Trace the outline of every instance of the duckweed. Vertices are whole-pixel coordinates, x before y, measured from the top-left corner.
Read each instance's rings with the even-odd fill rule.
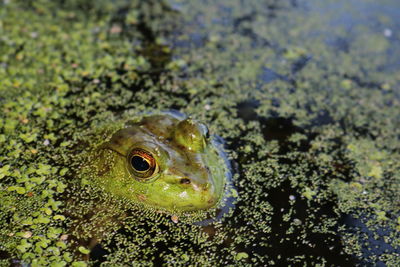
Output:
[[[247,253],[243,252],[239,252],[241,253],[237,253],[235,257],[235,260],[239,261],[243,259],[245,259],[249,257]]]
[[[387,7],[399,7],[395,0],[385,0],[379,6],[372,2],[322,1],[255,1],[223,0],[217,4],[207,1],[94,1],[74,0],[0,1],[0,201],[0,265],[60,266],[125,265],[187,265],[198,263],[204,266],[227,265],[317,265],[322,266],[384,264],[397,267],[400,263],[400,202],[399,111],[400,60],[397,16]],[[87,152],[122,127],[122,122],[144,112],[177,109],[206,123],[212,132],[224,138],[235,174],[233,180],[235,201],[221,219],[205,224],[202,216],[191,220],[180,216],[178,220],[153,210],[144,210],[121,199],[116,199],[91,184],[81,171]]]
[[[81,252],[83,254],[89,254],[90,252],[90,250],[84,247],[80,246],[78,249],[80,253]]]

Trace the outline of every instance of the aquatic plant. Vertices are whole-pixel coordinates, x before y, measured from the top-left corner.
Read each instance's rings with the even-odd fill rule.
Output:
[[[393,266],[399,266],[400,223],[399,164],[399,45],[392,36],[397,26],[390,12],[365,1],[363,14],[369,14],[369,18],[351,16],[353,27],[347,29],[325,5],[334,3],[336,12],[349,15],[357,7],[326,1],[306,6],[298,1],[238,1],[202,2],[116,1],[4,1],[0,2],[0,227],[0,257],[2,265],[29,263],[33,266],[83,266],[95,264],[182,265],[198,262],[205,266],[226,265],[310,264],[343,265],[381,262]],[[204,122],[224,139],[236,172],[233,180],[237,204],[219,220],[203,225],[133,206],[125,201],[116,199],[90,183],[80,175],[83,157],[98,141],[119,129],[124,117],[150,110],[177,109]]]

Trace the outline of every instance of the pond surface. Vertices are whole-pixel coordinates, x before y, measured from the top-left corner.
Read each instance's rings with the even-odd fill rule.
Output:
[[[106,266],[133,264],[144,266],[174,265],[293,266],[315,265],[328,266],[400,266],[400,27],[400,3],[394,0],[372,1],[295,1],[222,0],[218,1],[99,1],[95,4],[84,1],[44,1],[0,1],[0,108],[0,195],[2,206],[0,213],[0,260],[5,265]],[[207,223],[193,223],[194,218],[207,218],[210,214],[165,214],[114,198],[93,184],[82,171],[86,153],[122,127],[123,122],[140,113],[176,109],[205,123],[211,132],[222,137],[234,172],[231,209],[217,218],[208,218]]]

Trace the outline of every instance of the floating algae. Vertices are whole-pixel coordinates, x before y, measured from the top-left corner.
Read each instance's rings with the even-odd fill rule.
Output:
[[[399,265],[399,176],[399,56],[398,27],[393,11],[399,9],[396,1],[386,0],[378,5],[371,1],[307,1],[221,1],[217,4],[209,2],[103,1],[43,1],[1,1],[0,6],[0,78],[1,82],[0,147],[1,210],[0,215],[0,257],[4,266],[26,262],[33,266],[53,264],[79,266],[101,264],[180,265],[200,262],[203,266],[222,265],[331,265],[374,264]],[[122,200],[117,200],[79,176],[80,156],[91,148],[105,122],[116,121],[127,111],[137,114],[150,109],[159,110],[177,109],[206,123],[211,130],[224,138],[237,173],[233,181],[237,194],[236,208],[221,219],[205,226],[188,223],[167,215],[136,209]],[[123,125],[116,125],[107,136]]]

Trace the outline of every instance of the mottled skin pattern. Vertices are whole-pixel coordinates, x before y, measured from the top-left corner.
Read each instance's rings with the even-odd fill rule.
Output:
[[[170,114],[144,116],[140,121],[127,123],[126,127],[114,133],[110,140],[102,145],[96,152],[97,179],[106,190],[114,195],[150,206],[157,209],[172,212],[182,212],[207,209],[216,206],[224,192],[226,176],[226,166],[214,141],[209,137],[205,126],[189,118],[183,118]],[[148,159],[144,165],[137,164],[143,157]],[[145,172],[137,171],[138,168]]]

